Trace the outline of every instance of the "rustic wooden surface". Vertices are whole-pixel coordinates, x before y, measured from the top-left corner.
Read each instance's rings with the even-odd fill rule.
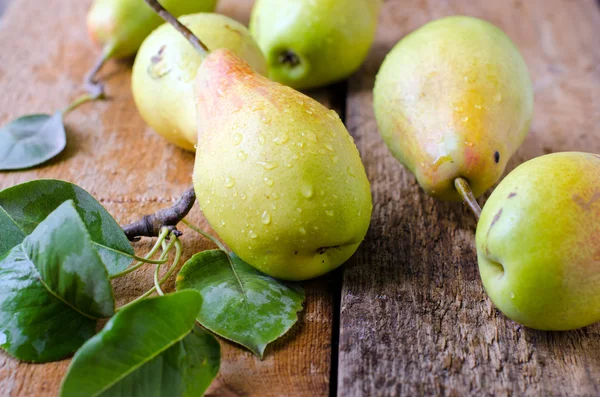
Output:
[[[509,169],[530,158],[554,151],[576,150],[600,152],[600,9],[595,0],[516,0],[494,1],[388,0],[384,7],[377,43],[366,65],[349,83],[347,125],[357,139],[372,185],[375,207],[370,231],[358,254],[345,266],[343,281],[338,377],[338,396],[361,396],[432,395],[467,396],[600,396],[600,326],[596,325],[572,332],[553,333],[533,331],[508,320],[495,309],[485,294],[478,274],[474,240],[475,220],[462,205],[437,202],[425,196],[411,175],[392,158],[378,134],[371,107],[374,78],[384,56],[400,38],[431,19],[454,14],[465,14],[487,19],[502,28],[522,51],[532,74],[536,93],[534,121],[530,135],[511,163]]]
[[[120,223],[127,223],[172,203],[191,183],[193,155],[168,144],[143,123],[134,105],[130,89],[130,61],[110,62],[101,75],[107,80],[108,101],[85,105],[67,117],[68,145],[64,153],[45,167],[26,172],[0,173],[0,190],[18,183],[41,178],[56,178],[73,182],[83,187],[99,200]],[[40,0],[13,0],[0,25],[0,124],[25,113],[48,112],[64,107],[80,93],[84,75],[99,53],[99,49],[90,43],[86,33],[85,16],[91,1],[49,0],[44,2],[44,12],[40,13]],[[263,361],[232,344],[222,341],[223,359],[220,375],[207,394],[217,396],[245,396],[326,395],[329,391],[333,297],[330,276],[306,284],[307,294],[306,309],[297,325],[282,339],[269,348]],[[0,352],[0,396],[56,396],[69,360],[42,365],[22,364]],[[115,282],[116,294],[121,304],[152,287],[152,269],[147,269]],[[219,11],[244,22],[248,19],[251,1],[221,0]],[[209,247],[208,243],[192,233],[184,235],[185,257]],[[328,106],[336,106],[332,89],[312,93]],[[196,208],[190,219],[208,231],[208,225]],[[148,241],[135,246],[140,252],[150,247]]]
[[[460,13],[484,18],[503,28],[521,49],[531,70],[536,92],[535,116],[530,135],[509,165],[509,169],[530,158],[553,151],[578,150],[600,152],[600,49],[597,38],[600,33],[600,8],[595,0],[505,0],[500,2],[468,0],[386,0],[376,44],[364,68],[349,80],[346,120],[360,150],[371,181],[375,205],[371,229],[364,244],[342,270],[307,284],[307,307],[298,326],[269,350],[264,362],[224,341],[222,372],[208,394],[216,396],[345,396],[452,395],[600,396],[600,327],[596,325],[572,332],[552,333],[532,331],[511,322],[495,309],[483,291],[477,269],[474,241],[475,220],[462,205],[437,202],[423,195],[413,177],[392,158],[378,134],[371,107],[373,79],[386,53],[404,35],[434,18]],[[86,105],[67,118],[69,142],[66,152],[45,167],[32,171],[0,174],[0,189],[37,178],[59,178],[77,183],[97,197],[120,222],[125,223],[173,202],[190,183],[193,156],[165,143],[141,122],[129,91],[130,62],[111,62],[103,73],[108,82],[110,101]],[[86,38],[84,18],[90,1],[48,0],[42,15],[38,0],[14,0],[0,23],[0,124],[23,113],[56,110],[78,95],[82,78],[98,51]],[[21,364],[0,352],[0,396],[55,396],[69,360],[43,365]],[[151,287],[150,270],[140,271],[114,284],[121,303]],[[220,11],[246,23],[252,0],[221,0]],[[311,93],[325,103],[343,112],[340,95],[344,94],[343,85]],[[184,238],[187,256],[209,246],[206,242],[187,232]],[[199,211],[194,210],[192,220],[209,230]],[[142,242],[137,249],[148,249],[149,242]]]

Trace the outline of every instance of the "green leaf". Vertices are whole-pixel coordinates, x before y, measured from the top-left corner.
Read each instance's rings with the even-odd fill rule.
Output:
[[[0,262],[0,346],[13,356],[24,361],[43,362],[61,359],[72,353],[95,333],[96,319],[111,316],[114,312],[114,298],[106,269],[92,243],[82,221],[70,200],[61,205],[53,212],[20,244],[14,247]]]
[[[26,235],[5,211],[0,206],[0,259],[14,247],[19,244],[25,239]]]
[[[305,295],[304,290],[299,286],[292,286],[265,275],[247,264],[234,254],[229,255],[221,250],[208,250],[195,255],[183,266],[177,278],[177,290],[192,289],[201,292],[204,302],[197,318],[201,325],[220,336],[245,346],[261,358],[267,345],[285,334],[297,321],[297,312],[301,311]]]
[[[14,229],[15,223],[26,236],[43,220],[53,211],[64,202],[72,199],[91,236],[92,240],[108,270],[110,275],[116,274],[126,269],[132,261],[133,249],[130,243],[117,223],[101,204],[96,201],[89,193],[74,184],[57,180],[39,180],[25,183],[0,191],[0,209],[4,209],[9,218],[0,216],[0,240],[5,239],[11,233],[9,228]],[[1,253],[2,242],[0,243],[0,257]]]
[[[217,374],[220,362],[220,346],[212,335],[195,325],[195,318],[202,305],[202,297],[195,291],[184,291],[173,294],[142,300],[118,312],[107,324],[103,330],[91,339],[76,353],[61,387],[60,397],[83,396],[110,396],[145,397],[156,396],[175,397],[179,396],[194,397],[202,395]]]
[[[63,122],[63,112],[57,112],[53,115],[39,114],[27,115],[19,118],[0,128],[0,171],[30,168],[43,163],[53,158],[62,152],[66,145],[66,134]]]

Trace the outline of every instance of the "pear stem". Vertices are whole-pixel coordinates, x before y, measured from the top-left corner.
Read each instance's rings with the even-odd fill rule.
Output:
[[[105,50],[104,49],[101,55],[87,74],[84,81],[84,85],[86,89],[91,96],[95,98],[103,98],[105,93],[104,90],[104,84],[100,82],[96,79],[96,76],[100,70],[109,58],[110,52]]]
[[[208,55],[210,51],[206,45],[190,30],[184,25],[180,22],[170,13],[156,0],[144,0],[158,15],[171,25],[188,40],[198,53],[204,57]]]
[[[462,198],[464,203],[468,205],[474,214],[477,220],[479,220],[482,210],[473,193],[469,183],[465,178],[459,177],[454,180],[454,184],[456,189]]]

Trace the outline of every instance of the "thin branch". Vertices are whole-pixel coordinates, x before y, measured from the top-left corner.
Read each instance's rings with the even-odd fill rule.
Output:
[[[153,214],[145,216],[140,220],[122,227],[125,234],[130,241],[135,241],[142,237],[158,237],[162,228],[166,227],[177,236],[181,236],[182,233],[176,229],[177,224],[185,218],[192,208],[196,199],[195,191],[192,187],[186,191],[177,203],[171,207],[162,209]]]
[[[91,69],[87,74],[84,81],[84,87],[92,97],[97,98],[103,98],[105,95],[104,88],[104,84],[100,82],[95,77],[106,62],[108,58],[106,51],[103,51],[101,55]]]
[[[461,177],[459,177],[454,180],[455,187],[463,200],[470,208],[474,214],[477,220],[479,220],[481,213],[481,208],[474,195],[468,181]]]
[[[199,53],[203,56],[207,56],[210,51],[206,45],[190,30],[180,22],[170,13],[156,0],[145,0],[146,3],[161,17],[170,24],[189,41],[194,48]]]

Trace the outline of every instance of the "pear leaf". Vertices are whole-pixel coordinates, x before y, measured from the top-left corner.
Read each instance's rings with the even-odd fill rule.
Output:
[[[39,362],[59,360],[72,353],[94,334],[97,319],[113,316],[115,303],[107,271],[92,243],[84,224],[76,211],[72,200],[61,205],[33,230],[22,242],[11,249],[0,261],[0,346],[11,355],[21,360]]]
[[[0,254],[18,244],[42,222],[46,217],[67,200],[72,200],[91,237],[93,243],[111,276],[126,269],[131,262],[134,252],[132,247],[121,228],[103,206],[84,190],[74,184],[57,180],[36,180],[11,187],[0,192]]]
[[[305,296],[305,292],[300,286],[287,284],[261,273],[234,254],[228,254],[221,250],[209,250],[194,255],[182,268],[177,278],[177,290],[193,289],[200,292],[204,301],[197,318],[201,325],[218,335],[244,346],[262,358],[267,345],[285,334],[297,321],[297,313],[301,311]]]
[[[26,169],[42,164],[60,154],[66,146],[66,134],[63,122],[63,112],[57,112],[52,115],[42,114],[36,114],[23,116],[9,123],[0,129],[0,171]]]
[[[85,396],[112,396],[145,397],[149,396],[180,397],[195,397],[203,394],[217,374],[220,366],[220,346],[215,337],[195,324],[195,318],[202,304],[202,299],[196,291],[183,291],[168,295],[142,300],[119,311],[106,325],[102,331],[92,338],[75,354],[61,388],[60,397]]]

